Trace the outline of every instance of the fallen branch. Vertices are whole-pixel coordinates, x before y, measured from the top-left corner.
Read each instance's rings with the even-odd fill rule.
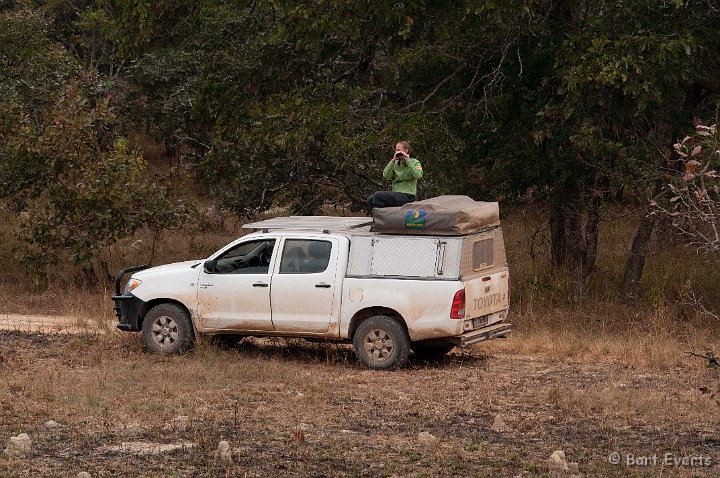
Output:
[[[705,355],[699,354],[693,352],[685,352],[688,356],[692,356],[697,357],[704,359],[707,367],[714,368],[720,368],[720,358],[714,355],[713,351],[707,351]]]

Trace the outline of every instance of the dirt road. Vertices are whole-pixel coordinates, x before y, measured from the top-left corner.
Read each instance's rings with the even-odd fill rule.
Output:
[[[94,333],[105,332],[111,328],[110,324],[104,324],[76,317],[66,316],[40,315],[8,314],[0,314],[0,330],[49,333],[66,333],[70,334],[87,333]]]

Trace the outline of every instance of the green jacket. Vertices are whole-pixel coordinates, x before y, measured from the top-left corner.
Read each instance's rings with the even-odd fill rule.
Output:
[[[392,192],[400,192],[416,196],[417,180],[423,176],[423,170],[420,162],[414,158],[410,158],[404,161],[398,161],[393,159],[388,163],[383,172],[384,179],[392,179]]]

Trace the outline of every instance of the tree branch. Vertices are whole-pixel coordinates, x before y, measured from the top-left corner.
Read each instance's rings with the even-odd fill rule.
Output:
[[[401,112],[407,112],[419,104],[421,112],[424,108],[426,103],[440,91],[444,85],[445,85],[457,76],[467,65],[469,60],[465,60],[462,64],[457,67],[451,74],[447,76],[439,82],[431,92],[423,99],[417,102],[412,103],[401,110]]]

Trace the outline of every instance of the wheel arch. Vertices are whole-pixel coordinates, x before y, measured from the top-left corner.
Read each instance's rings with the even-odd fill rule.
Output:
[[[139,330],[142,330],[142,326],[146,315],[153,308],[158,305],[165,304],[172,304],[180,306],[188,315],[193,332],[193,333],[197,338],[197,331],[190,311],[186,305],[178,300],[166,298],[156,298],[144,303],[139,312],[137,325]]]
[[[409,333],[407,325],[402,315],[395,310],[387,307],[377,306],[373,306],[362,309],[356,312],[351,319],[348,331],[348,339],[352,341],[355,333],[360,324],[369,318],[380,315],[390,317],[397,321],[405,330],[406,333]]]

